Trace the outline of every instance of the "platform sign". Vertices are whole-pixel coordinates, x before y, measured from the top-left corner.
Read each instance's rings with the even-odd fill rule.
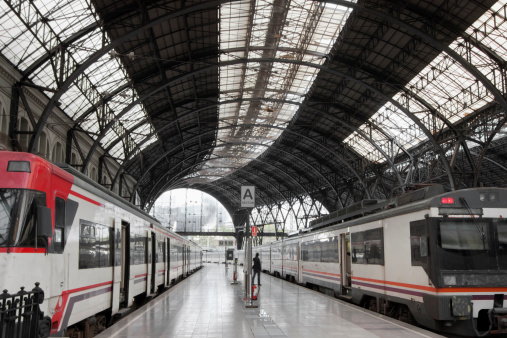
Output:
[[[255,186],[241,186],[241,207],[244,208],[254,208],[255,206]]]
[[[257,236],[257,228],[256,226],[252,226],[252,236],[255,236],[253,237]]]

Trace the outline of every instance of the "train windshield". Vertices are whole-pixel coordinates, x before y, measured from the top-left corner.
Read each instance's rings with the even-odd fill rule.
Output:
[[[469,250],[473,251],[480,250],[489,250],[489,224],[486,222],[479,221],[467,223],[451,221],[440,223],[441,246],[443,249],[456,250]]]
[[[452,219],[439,222],[439,242],[441,262],[441,268],[445,270],[494,270],[501,269],[496,257],[498,233],[493,225],[491,220],[485,219]]]
[[[46,206],[46,198],[45,193],[31,190],[13,189],[0,189],[0,247],[16,246],[19,247],[35,247],[37,243],[36,233],[37,215],[37,206]]]

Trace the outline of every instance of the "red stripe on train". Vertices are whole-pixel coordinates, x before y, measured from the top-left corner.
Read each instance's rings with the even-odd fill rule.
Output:
[[[75,196],[88,202],[98,206],[102,206],[100,205],[102,204],[94,200],[76,192],[71,190],[70,193],[70,194]]]

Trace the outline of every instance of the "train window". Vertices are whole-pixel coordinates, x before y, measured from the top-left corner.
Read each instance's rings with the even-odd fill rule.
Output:
[[[359,264],[364,264],[365,262],[365,255],[364,236],[364,232],[355,232],[357,233],[352,233],[352,263]]]
[[[131,238],[131,265],[145,264],[146,250],[146,237],[142,236],[138,234],[134,234]]]
[[[420,221],[412,222],[410,224],[410,236],[411,254],[411,258],[412,266],[420,266],[427,261],[427,257],[429,256],[428,247],[428,240],[426,228],[426,224],[424,220]]]
[[[438,220],[437,234],[438,234],[438,258],[441,270],[480,270],[497,269],[499,265],[494,250],[491,236],[493,228],[490,220],[486,219],[477,219],[464,218],[460,219],[448,219]]]
[[[113,265],[116,266],[120,266],[121,264],[121,259],[122,251],[121,247],[122,243],[121,234],[121,229],[117,229],[113,231],[115,231],[114,240],[114,260]]]
[[[312,262],[320,262],[321,260],[321,251],[322,249],[321,242],[312,242],[310,245],[309,256],[309,260]]]
[[[93,225],[86,223],[82,223],[80,231],[79,252],[79,269],[93,268],[95,265],[96,256],[95,249],[95,245],[96,235],[95,228]]]
[[[374,229],[365,231],[364,239],[365,249],[365,256],[367,264],[377,264],[384,265],[383,240],[383,229],[381,228]]]
[[[497,226],[498,242],[498,246],[499,250],[498,255],[499,268],[502,269],[507,269],[507,223],[498,223]]]
[[[147,263],[151,262],[151,254],[152,254],[150,249],[151,247],[151,238],[149,237],[144,237],[145,243],[145,249],[144,264],[149,264]]]
[[[66,207],[65,202],[62,198],[56,197],[55,202],[55,229],[53,239],[53,251],[56,253],[62,253],[64,249],[64,242],[65,216],[65,211]]]
[[[111,252],[113,248],[112,237],[112,233],[113,229],[104,225],[96,224],[82,220],[80,227],[79,254],[79,269],[95,268],[104,267],[109,267],[113,264]]]
[[[308,261],[308,242],[303,242],[301,246],[302,254],[302,261]]]
[[[283,259],[288,261],[291,260],[292,260],[293,255],[292,251],[293,249],[293,245],[289,244],[284,247],[284,257]]]
[[[276,246],[278,247],[273,247],[272,252],[272,259],[282,259],[281,246]]]
[[[164,247],[165,249],[165,243],[162,241],[157,240],[157,247],[156,262],[158,263],[165,262],[165,258],[164,251],[165,253]]]
[[[377,264],[384,265],[383,228],[378,228],[360,232],[352,233],[352,262],[356,264]]]
[[[112,259],[111,250],[112,244],[111,242],[112,238],[111,234],[112,228],[100,225],[97,225],[97,230],[98,234],[96,243],[96,247],[99,263],[99,267],[107,267],[112,266]]]
[[[338,263],[339,262],[338,255],[338,241],[336,237],[329,237],[326,242],[321,242],[322,248],[322,262],[334,263]]]
[[[46,206],[46,198],[44,193],[29,190],[11,189],[0,189],[0,247],[12,246],[35,247],[45,247],[46,243],[45,239],[36,237],[37,211],[37,206]]]
[[[476,220],[478,221],[471,221],[467,222],[459,221],[450,221],[440,222],[440,244],[443,249],[452,250],[469,250],[473,251],[489,249],[489,237],[488,224],[487,222]]]

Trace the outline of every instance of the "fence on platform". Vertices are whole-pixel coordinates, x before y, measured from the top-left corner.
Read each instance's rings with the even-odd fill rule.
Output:
[[[7,289],[0,294],[0,338],[32,338],[36,337],[41,338],[49,336],[50,330],[50,321],[47,316],[44,320],[44,315],[40,308],[40,304],[42,304],[44,299],[44,291],[39,287],[39,283],[35,283],[36,286],[30,291],[25,291],[23,286],[16,294],[9,294]]]

